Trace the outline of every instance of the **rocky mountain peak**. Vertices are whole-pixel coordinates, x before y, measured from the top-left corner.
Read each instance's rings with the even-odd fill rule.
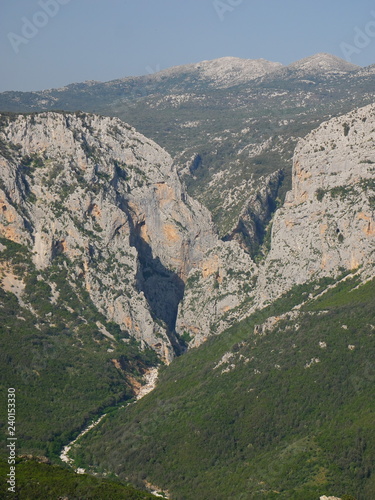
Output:
[[[254,80],[269,73],[281,68],[283,64],[276,62],[271,62],[264,59],[250,60],[252,59],[243,59],[235,57],[225,57],[209,61],[204,61],[195,65],[195,68],[199,70],[200,74],[205,78],[209,79],[221,86],[226,86],[243,83],[247,81]]]
[[[360,67],[336,56],[325,53],[319,53],[309,57],[304,58],[289,65],[287,68],[295,71],[309,74],[311,73],[329,75],[346,73],[359,70]]]
[[[197,63],[178,66],[161,71],[151,76],[151,78],[172,77],[187,74],[194,76],[201,80],[206,81],[212,85],[218,87],[227,87],[253,80],[277,70],[284,66],[281,63],[268,61],[264,59],[260,59],[254,60],[235,57],[224,57],[212,60],[207,60]]]

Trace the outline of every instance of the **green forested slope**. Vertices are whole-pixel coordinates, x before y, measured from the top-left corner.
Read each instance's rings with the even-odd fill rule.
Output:
[[[81,447],[76,451],[77,463],[94,465],[98,469],[115,471],[121,479],[130,478],[135,484],[146,480],[169,490],[174,500],[191,499],[212,500],[273,498],[303,500],[316,500],[320,495],[351,496],[359,500],[375,499],[375,480],[374,469],[375,447],[374,358],[375,352],[374,281],[359,286],[358,278],[351,278],[314,300],[308,300],[299,313],[294,311],[280,318],[268,329],[254,328],[269,316],[290,310],[294,302],[307,298],[309,293],[317,295],[326,284],[300,287],[266,311],[257,314],[180,358],[162,371],[157,389],[137,404],[117,412],[81,440]]]
[[[1,239],[0,265],[2,274],[10,274],[26,284],[20,303],[14,293],[0,289],[0,391],[5,396],[9,387],[16,388],[16,421],[17,453],[32,453],[56,457],[62,449],[79,430],[105,408],[112,406],[133,396],[127,374],[140,378],[148,366],[157,362],[156,353],[147,351],[141,352],[134,339],[126,343],[120,340],[127,335],[118,326],[107,322],[94,306],[79,280],[69,282],[67,268],[70,262],[58,257],[46,271],[37,271],[31,261],[29,251],[24,247],[5,239]],[[0,436],[4,443],[6,436],[6,403],[0,405]],[[99,331],[97,321],[105,326],[115,340],[110,340]],[[51,284],[58,293],[55,303],[51,302],[52,292]],[[122,369],[117,369],[113,360],[118,360]],[[6,452],[4,446],[1,452],[2,457]]]
[[[10,500],[52,500],[56,499],[75,500],[151,500],[157,498],[146,492],[137,491],[133,487],[124,485],[107,480],[86,475],[79,475],[73,472],[60,467],[38,462],[34,460],[18,460],[16,467],[16,482],[15,493],[8,491],[3,482],[0,491],[0,498]],[[4,462],[0,461],[0,474],[3,479],[9,471],[9,466]]]

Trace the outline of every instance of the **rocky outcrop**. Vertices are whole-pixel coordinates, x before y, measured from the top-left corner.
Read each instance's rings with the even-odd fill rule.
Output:
[[[277,197],[280,186],[284,177],[283,172],[280,170],[268,175],[264,180],[259,182],[260,187],[250,198],[242,212],[235,228],[230,234],[223,238],[224,241],[229,241],[236,240],[254,259],[260,247],[263,244],[267,225],[270,221],[277,206]]]
[[[175,331],[178,308],[192,273],[206,269],[203,264],[217,257],[227,272],[228,264],[223,256],[231,246],[218,240],[208,211],[188,196],[180,182],[171,158],[164,150],[119,120],[84,114],[43,113],[30,116],[2,117],[0,172],[0,233],[7,238],[27,246],[33,254],[34,263],[41,270],[51,265],[58,257],[64,258],[71,274],[80,278],[94,303],[103,314],[141,342],[150,346],[167,362],[183,348]],[[211,321],[218,321],[221,314],[236,305],[242,298],[233,296],[226,304],[214,310]],[[210,304],[216,302],[216,295],[208,288],[205,292],[205,301]],[[190,317],[192,303],[186,303],[183,310],[186,317]],[[232,294],[242,288],[233,278]],[[248,258],[243,256],[242,264],[249,268]]]
[[[295,152],[293,164],[293,188],[287,195],[284,206],[277,211],[273,223],[271,249],[264,266],[260,269],[257,296],[257,303],[268,303],[290,289],[295,285],[318,279],[325,276],[335,276],[343,271],[361,268],[364,273],[373,272],[375,241],[374,203],[375,199],[374,173],[375,157],[374,143],[375,139],[375,105],[370,105],[324,123],[299,142]]]
[[[198,346],[212,334],[218,334],[240,319],[249,309],[253,301],[257,272],[257,267],[248,254],[235,242],[219,242],[207,252],[201,262],[191,270],[186,284],[184,297],[179,306],[176,329],[190,346]]]

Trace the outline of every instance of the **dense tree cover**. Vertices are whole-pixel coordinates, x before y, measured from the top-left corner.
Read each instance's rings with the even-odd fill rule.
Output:
[[[2,479],[2,483],[0,493],[0,498],[8,500],[42,500],[62,498],[72,500],[102,500],[106,499],[115,500],[151,500],[157,497],[148,493],[136,490],[132,486],[120,484],[120,483],[87,475],[81,475],[58,466],[44,463],[40,463],[34,460],[18,460],[16,464],[16,480],[15,493],[7,490],[9,485],[5,485],[4,479],[9,471],[9,466],[5,461],[0,461],[0,474]]]
[[[272,330],[263,335],[253,333],[255,324],[262,323],[267,316],[289,310],[293,302],[308,298],[310,293],[317,295],[321,289],[315,284],[298,288],[266,311],[259,312],[218,337],[191,351],[162,370],[158,387],[151,394],[135,405],[115,412],[110,418],[82,439],[76,453],[80,464],[91,464],[99,470],[112,470],[121,478],[129,477],[135,485],[147,480],[169,489],[175,500],[211,500],[272,498],[302,500],[316,500],[320,495],[351,496],[358,500],[370,500],[375,497],[374,460],[375,456],[374,341],[374,281],[362,285],[354,278],[343,282],[317,299],[308,300],[297,317],[291,313],[276,323]],[[227,362],[217,366],[224,353],[234,354]]]
[[[70,263],[59,256],[46,271],[37,271],[30,260],[28,249],[2,238],[0,243],[5,247],[0,253],[0,263],[11,272],[26,284],[20,303],[14,293],[0,289],[0,387],[4,395],[9,387],[16,388],[16,422],[17,452],[32,453],[57,458],[63,446],[79,433],[80,429],[99,414],[134,396],[127,377],[128,374],[140,379],[146,368],[158,362],[154,351],[141,351],[135,341],[129,339],[127,334],[116,325],[107,322],[102,314],[97,311],[79,280],[69,282],[67,267]],[[97,322],[101,323],[116,340],[110,340],[99,331]],[[0,406],[0,422],[6,422],[6,404]],[[6,429],[3,424],[0,428],[1,439],[5,442]],[[113,359],[120,359],[123,370],[116,368]],[[52,285],[58,293],[52,303]],[[5,448],[1,449],[1,456],[5,455]]]

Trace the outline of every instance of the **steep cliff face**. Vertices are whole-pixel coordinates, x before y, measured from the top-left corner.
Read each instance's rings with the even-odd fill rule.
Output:
[[[370,105],[324,123],[299,142],[295,152],[293,164],[293,189],[288,193],[283,207],[277,211],[273,224],[271,249],[264,266],[260,269],[257,296],[260,303],[270,301],[296,285],[326,276],[336,276],[340,271],[360,269],[364,274],[373,272],[375,244],[375,223],[374,219],[375,186],[374,182],[375,170],[375,105]]]
[[[257,267],[248,254],[235,241],[227,242],[217,241],[216,245],[207,251],[200,264],[192,269],[186,283],[184,298],[180,304],[177,320],[177,330],[184,337],[191,347],[200,345],[210,335],[220,333],[246,315],[253,301],[257,274]]]
[[[277,198],[278,192],[284,177],[283,171],[279,170],[259,181],[259,186],[255,193],[251,195],[240,216],[237,225],[230,234],[223,238],[226,241],[236,240],[242,248],[249,252],[253,259],[257,254],[260,247],[263,243],[265,238],[267,225],[270,221],[277,206]]]
[[[184,295],[185,283],[192,270],[201,268],[212,248],[225,247],[224,243],[218,242],[208,211],[186,194],[180,182],[170,156],[161,148],[119,120],[83,114],[43,113],[29,116],[2,117],[0,171],[1,180],[0,203],[0,233],[8,239],[27,246],[33,253],[34,264],[41,270],[47,267],[59,256],[66,257],[71,275],[79,276],[95,305],[108,319],[117,323],[131,335],[155,349],[162,358],[168,361],[182,348],[175,332],[178,306]],[[208,300],[217,300],[208,293]]]

